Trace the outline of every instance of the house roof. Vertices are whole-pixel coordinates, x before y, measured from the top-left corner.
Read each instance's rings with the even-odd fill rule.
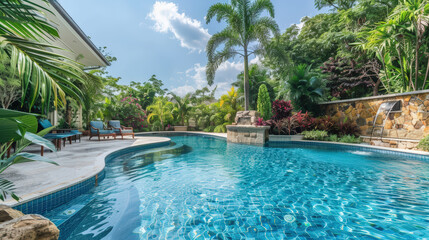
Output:
[[[50,4],[48,7],[42,0],[34,0],[34,1],[50,10],[52,12],[45,12],[47,18],[57,27],[60,37],[60,38],[53,40],[49,40],[51,44],[63,49],[65,50],[58,49],[52,50],[80,63],[84,65],[86,69],[109,66],[110,64],[103,54],[99,50],[77,24],[57,1],[58,0],[49,0]]]

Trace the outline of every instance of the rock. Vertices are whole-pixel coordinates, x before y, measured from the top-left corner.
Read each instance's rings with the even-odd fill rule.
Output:
[[[360,117],[356,120],[357,125],[359,126],[363,126],[367,124],[366,120],[364,118]]]
[[[407,144],[407,148],[410,149],[414,148],[416,145],[415,143],[409,142]]]
[[[406,143],[402,142],[399,142],[398,147],[400,149],[407,149],[407,147]]]
[[[384,118],[383,118],[379,116],[376,120],[376,124],[379,125],[383,124]]]
[[[396,119],[395,120],[396,124],[400,124],[403,125],[405,121],[405,118],[406,117],[402,116]]]
[[[238,125],[253,125],[256,123],[260,116],[260,113],[256,111],[238,111],[235,118],[235,123]]]
[[[57,240],[59,237],[59,231],[57,227],[53,223],[47,219],[41,216],[37,215],[26,215],[0,224],[0,239],[5,240]]]
[[[419,122],[416,122],[415,126],[414,124],[415,129],[419,129],[423,127],[424,125],[422,121],[417,121]]]
[[[407,139],[413,139],[418,140],[422,139],[424,135],[424,131],[422,130],[413,130],[415,131],[410,131],[406,136]]]
[[[24,216],[25,215],[21,212],[4,205],[0,205],[0,223],[2,223],[8,221]]]
[[[347,114],[352,113],[350,112],[354,109],[352,108],[354,107],[350,106],[345,110],[345,114]]]
[[[405,138],[408,132],[407,130],[398,130],[397,132],[396,130],[398,137],[399,138]]]
[[[410,114],[410,110],[408,108],[404,110],[403,113],[405,115],[409,115]]]
[[[393,121],[389,120],[387,120],[384,127],[386,129],[392,129],[393,127]]]

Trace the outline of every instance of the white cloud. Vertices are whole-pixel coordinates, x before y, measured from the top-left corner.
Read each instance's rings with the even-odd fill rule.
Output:
[[[185,15],[185,13],[180,13],[177,4],[170,2],[158,1],[153,5],[153,9],[151,13],[149,13],[148,17],[155,22],[154,29],[159,32],[164,33],[172,33],[176,39],[180,41],[182,47],[187,48],[193,51],[197,51],[202,52],[205,48],[208,41],[211,36],[207,29],[203,28],[201,22],[195,19],[193,19]]]
[[[231,84],[236,81],[238,74],[242,72],[244,68],[244,63],[240,62],[227,61],[220,65],[216,73],[216,74],[213,86],[208,88],[212,89],[217,86],[216,97],[219,97],[224,94],[231,88]],[[200,89],[207,86],[206,73],[206,66],[202,66],[201,64],[195,64],[194,66],[186,71],[186,78],[194,82],[196,89]],[[191,92],[191,88],[188,88],[189,92]]]
[[[182,97],[186,95],[188,93],[195,92],[196,90],[193,86],[187,85],[179,87],[178,87],[171,90],[171,91],[177,95]]]
[[[183,96],[189,93],[207,86],[210,90],[217,86],[217,90],[215,95],[217,98],[229,91],[231,87],[231,84],[237,80],[237,76],[244,70],[244,62],[226,61],[220,65],[216,73],[214,83],[210,88],[207,83],[206,76],[206,66],[204,66],[199,63],[195,64],[192,68],[190,68],[183,73],[177,73],[183,75],[186,80],[186,84],[182,86],[172,89],[172,93],[173,92],[181,96]],[[249,64],[261,64],[261,59],[257,57],[251,60],[250,60]]]

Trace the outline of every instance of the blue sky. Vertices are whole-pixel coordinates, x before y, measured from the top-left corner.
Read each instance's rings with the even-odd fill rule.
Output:
[[[58,0],[61,4],[97,46],[108,46],[108,52],[117,57],[118,61],[108,68],[110,75],[122,78],[120,84],[127,84],[132,81],[141,82],[148,80],[154,74],[165,83],[167,88],[181,95],[206,85],[204,71],[207,60],[204,48],[209,37],[223,28],[225,26],[214,21],[207,25],[204,19],[208,9],[211,5],[222,0],[173,0],[169,1],[139,0]],[[298,24],[303,16],[315,16],[318,12],[314,7],[314,0],[272,0],[276,11],[276,20],[282,32],[292,24]],[[218,96],[230,88],[230,83],[234,81],[237,75],[242,69],[242,63],[240,58],[230,60],[221,66],[215,80],[215,85],[218,85]],[[259,61],[254,58],[253,63]]]

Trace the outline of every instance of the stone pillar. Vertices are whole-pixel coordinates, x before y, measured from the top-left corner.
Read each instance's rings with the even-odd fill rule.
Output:
[[[261,145],[266,143],[269,139],[269,132],[268,132],[270,128],[269,126],[260,126],[240,125],[228,125],[227,128],[227,140],[228,142],[237,143],[254,144]]]

